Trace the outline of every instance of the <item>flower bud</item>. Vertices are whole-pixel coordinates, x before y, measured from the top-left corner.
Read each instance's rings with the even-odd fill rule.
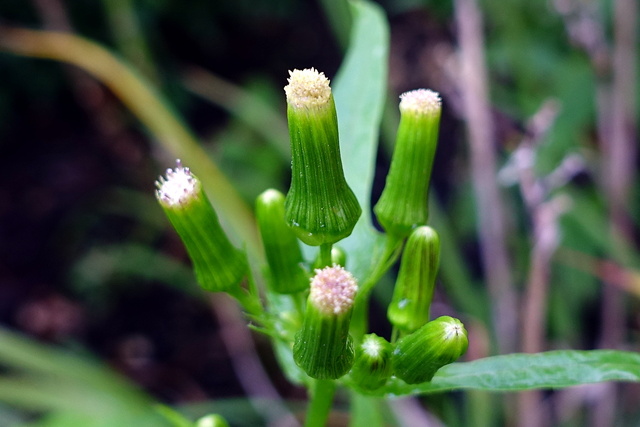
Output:
[[[356,347],[354,364],[350,373],[351,379],[360,387],[365,390],[374,390],[384,385],[392,373],[391,357],[392,353],[392,346],[387,340],[374,334],[368,334],[364,336],[360,345]]]
[[[430,309],[434,291],[436,277],[439,265],[440,249],[440,243],[438,235],[432,227],[422,226],[415,229],[408,238],[402,257],[400,268],[396,282],[391,303],[388,308],[387,315],[391,324],[403,333],[410,333],[416,330],[428,322]]]
[[[312,279],[302,329],[296,334],[293,349],[294,362],[311,377],[317,379],[337,379],[347,373],[353,364],[354,353],[352,339],[349,334],[349,327],[354,299],[357,288],[356,279],[339,265],[318,270]]]
[[[410,384],[417,384],[430,381],[438,369],[456,360],[466,352],[468,345],[467,331],[459,320],[448,316],[442,316],[428,323],[413,333],[398,340],[392,356],[392,363],[395,376]]]
[[[245,254],[233,246],[221,227],[216,214],[203,191],[200,181],[186,168],[178,160],[176,169],[167,169],[166,177],[160,177],[156,183],[157,189],[156,196],[167,217],[179,235],[186,248],[194,267],[196,278],[201,287],[211,292],[227,291],[238,285],[248,272],[248,264]]]
[[[401,94],[400,110],[401,118],[396,139],[396,143],[384,190],[374,209],[377,219],[386,232],[397,237],[405,237],[417,226],[426,224],[428,217],[428,188],[436,149],[441,108],[441,101],[438,93],[423,88]]]
[[[205,416],[201,418],[196,421],[195,427],[229,427],[229,425],[225,419],[219,415],[215,414],[211,414]]]
[[[346,252],[341,248],[337,246],[332,246],[331,251],[331,265],[335,265],[346,266]],[[326,266],[322,264],[322,258],[320,252],[319,252],[313,264],[313,269],[320,269]]]
[[[292,70],[285,89],[288,107],[287,111],[292,155],[292,180],[285,204],[285,220],[294,230],[299,239],[309,245],[315,246],[334,243],[350,235],[361,213],[361,209],[355,196],[345,180],[340,154],[337,117],[334,101],[328,79],[321,73],[314,69]]]
[[[309,280],[306,272],[302,266],[303,258],[299,243],[293,231],[286,223],[284,217],[284,195],[277,190],[269,189],[259,196],[256,203],[256,216],[269,268],[269,278],[267,282],[271,291],[283,294],[294,293],[307,289],[309,285]]]

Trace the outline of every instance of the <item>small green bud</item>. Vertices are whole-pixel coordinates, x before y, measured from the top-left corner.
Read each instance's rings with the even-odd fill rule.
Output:
[[[335,265],[346,266],[346,252],[341,248],[336,246],[332,246],[331,251],[331,264]],[[317,269],[325,267],[325,265],[322,265],[322,259],[320,252],[319,252],[313,264],[313,268]]]
[[[429,183],[436,149],[441,109],[441,101],[437,92],[424,89],[420,89],[404,93],[401,97],[400,108],[401,118],[396,139],[396,143],[384,190],[374,209],[377,219],[387,233],[400,237],[406,237],[414,227],[428,223],[428,197]]]
[[[233,246],[221,227],[216,214],[203,191],[200,181],[186,168],[178,160],[176,169],[167,169],[166,177],[160,177],[156,183],[157,189],[156,196],[167,217],[181,238],[192,261],[197,280],[201,287],[211,292],[227,291],[238,285],[248,272],[248,264],[245,254]]]
[[[387,313],[390,323],[404,333],[410,333],[416,330],[428,322],[430,309],[434,291],[436,277],[439,265],[440,251],[440,241],[437,233],[432,227],[422,226],[415,229],[408,238],[402,257],[401,263],[392,298]]]
[[[374,390],[384,385],[392,373],[392,366],[391,362],[392,348],[391,344],[385,339],[374,334],[368,334],[363,337],[363,340],[360,345],[356,347],[354,364],[351,370],[350,375],[353,381],[360,387],[366,390]]]
[[[309,285],[309,280],[306,272],[302,266],[303,258],[299,243],[294,232],[286,223],[284,217],[284,195],[277,190],[269,189],[259,196],[256,203],[256,216],[269,268],[269,278],[267,282],[271,291],[283,294],[294,293],[307,289]]]
[[[355,196],[345,180],[340,154],[337,117],[335,106],[328,79],[314,68],[310,69],[290,71],[289,83],[285,88],[288,107],[287,112],[292,155],[292,176],[291,185],[285,201],[285,220],[294,230],[299,239],[309,245],[315,246],[334,243],[350,235],[361,213],[361,209]]]
[[[392,356],[392,362],[394,373],[397,377],[409,384],[417,384],[430,381],[438,369],[456,360],[466,352],[468,345],[467,331],[459,320],[448,316],[442,316],[428,323],[413,333],[398,340]]]
[[[293,349],[294,362],[311,377],[317,379],[337,379],[347,373],[353,364],[354,353],[352,339],[349,334],[349,328],[355,294],[357,290],[357,284],[355,278],[350,273],[340,266],[333,266],[318,270],[312,280],[303,323],[301,330],[296,334]]]
[[[215,414],[211,414],[203,417],[196,421],[195,427],[229,427],[229,425],[225,419],[219,415]]]

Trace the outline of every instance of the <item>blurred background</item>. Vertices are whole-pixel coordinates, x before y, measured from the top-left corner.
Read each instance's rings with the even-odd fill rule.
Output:
[[[305,399],[305,391],[288,383],[279,371],[266,339],[247,333],[230,299],[209,300],[197,291],[185,251],[153,197],[155,179],[175,163],[172,156],[108,88],[82,70],[60,62],[33,58],[14,28],[69,32],[99,43],[131,65],[161,93],[235,185],[248,205],[266,188],[288,189],[289,159],[284,88],[289,69],[315,67],[333,79],[348,43],[349,7],[341,1],[247,0],[3,0],[0,4],[0,262],[0,323],[39,342],[98,358],[132,380],[157,401],[185,407],[192,415],[220,410],[238,425],[263,425],[258,405],[247,402],[254,392],[296,403]],[[390,0],[378,2],[389,20],[390,40],[388,101],[381,129],[374,202],[381,192],[398,121],[397,95],[422,86],[442,93],[444,109],[431,192],[432,220],[443,239],[442,269],[434,313],[456,312],[467,321],[474,337],[467,359],[517,351],[534,352],[555,349],[640,349],[640,263],[638,257],[637,121],[638,117],[638,6],[635,0],[476,1]],[[524,395],[457,394],[416,400],[413,425],[520,425],[640,425],[639,386],[603,385]],[[35,393],[16,399],[18,383],[0,385],[0,425],[74,425],[66,417],[57,423]],[[41,360],[49,360],[45,348],[25,346],[25,353],[43,351]],[[245,378],[254,369],[265,375],[253,384]],[[378,291],[382,308],[390,290]],[[0,347],[13,348],[7,335]],[[373,325],[387,334],[383,320]],[[15,363],[2,359],[8,373]]]

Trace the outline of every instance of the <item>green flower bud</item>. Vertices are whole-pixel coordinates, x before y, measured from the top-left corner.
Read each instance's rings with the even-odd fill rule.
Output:
[[[218,218],[207,198],[198,179],[186,168],[178,160],[176,169],[167,169],[166,177],[160,177],[156,183],[157,189],[156,196],[167,217],[181,238],[192,261],[197,280],[201,287],[211,292],[227,291],[238,285],[248,272],[248,264],[245,254],[232,245],[219,223]]]
[[[428,188],[436,149],[441,108],[441,101],[438,93],[424,88],[401,94],[400,110],[401,118],[390,168],[382,194],[374,209],[377,219],[387,233],[400,237],[405,237],[417,226],[426,224],[428,217]]]
[[[309,284],[308,276],[302,265],[303,258],[299,243],[293,231],[286,223],[284,217],[284,195],[277,190],[269,189],[259,196],[256,203],[256,216],[269,268],[269,278],[267,282],[271,291],[283,294],[299,292],[308,288]]]
[[[195,427],[229,427],[229,425],[225,419],[219,415],[215,414],[211,414],[203,417],[196,421]]]
[[[362,343],[356,348],[354,364],[350,373],[351,379],[360,387],[365,390],[374,390],[384,385],[392,373],[392,366],[391,362],[392,348],[391,344],[385,339],[374,334],[368,334],[363,337]]]
[[[301,330],[296,334],[293,349],[294,362],[311,377],[317,379],[337,379],[347,373],[353,364],[354,353],[352,339],[349,334],[349,327],[354,299],[357,288],[356,279],[339,265],[318,270],[312,280],[303,323]]]
[[[467,331],[459,320],[448,316],[442,316],[428,323],[413,333],[398,340],[392,356],[392,362],[394,373],[397,377],[409,384],[417,384],[430,381],[438,369],[456,360],[466,352],[468,345]]]
[[[418,329],[429,321],[429,314],[435,286],[435,280],[439,266],[440,248],[440,243],[438,235],[435,230],[427,226],[422,226],[415,229],[408,238],[402,257],[399,273],[396,282],[391,303],[388,308],[387,315],[390,323],[404,333],[410,333]]]
[[[345,180],[340,154],[337,117],[335,106],[328,79],[315,69],[291,70],[288,84],[285,88],[288,107],[287,111],[292,155],[292,180],[285,204],[285,218],[300,240],[309,245],[315,246],[334,243],[350,235],[361,213],[361,209],[355,196]]]

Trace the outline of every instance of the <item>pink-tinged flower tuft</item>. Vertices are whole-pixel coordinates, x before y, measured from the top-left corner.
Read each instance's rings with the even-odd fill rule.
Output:
[[[342,267],[337,265],[332,267],[327,267],[315,270],[316,274],[311,280],[311,286],[309,300],[320,311],[326,314],[340,315],[346,312],[352,307],[357,289],[357,283],[353,275]]]

